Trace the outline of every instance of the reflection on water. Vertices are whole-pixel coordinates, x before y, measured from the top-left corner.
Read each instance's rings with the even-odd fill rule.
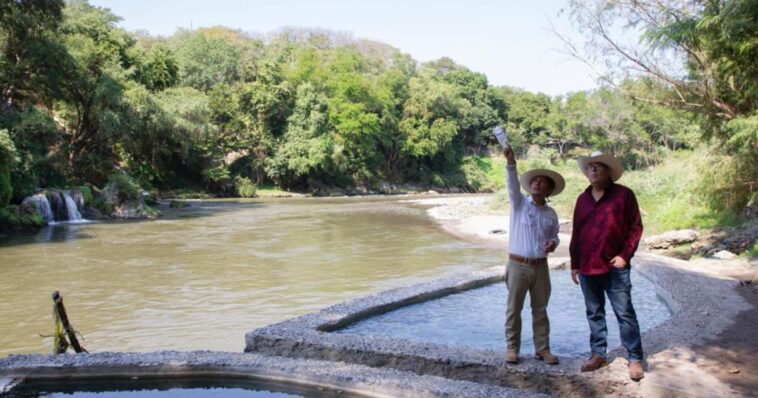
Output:
[[[504,331],[507,290],[505,283],[499,283],[406,307],[361,321],[337,332],[389,336],[414,341],[480,349],[505,350],[505,340]],[[552,353],[577,357],[589,355],[589,329],[585,314],[584,302],[580,288],[571,282],[569,270],[551,271],[552,291],[548,311],[551,329],[550,344]],[[632,274],[633,290],[633,301],[642,333],[664,322],[671,315],[668,308],[655,293],[655,285],[633,270]],[[534,351],[530,303],[528,295],[522,313],[522,337],[521,352],[528,355]],[[606,303],[609,350],[620,346],[619,329],[610,304]]]
[[[356,397],[340,391],[323,388],[315,388],[270,381],[255,381],[218,378],[209,379],[203,378],[170,378],[162,377],[158,379],[142,379],[138,378],[128,379],[64,379],[53,381],[41,381],[23,382],[8,393],[7,398],[61,398],[65,397],[84,398],[119,398],[123,397],[156,398],[216,398],[285,398],[304,397],[313,398]]]
[[[338,199],[295,199],[193,202],[192,208],[179,210],[165,208],[166,216],[155,221],[66,224],[44,228],[38,235],[0,240],[0,278],[3,282],[0,301],[0,355],[51,351],[52,339],[39,336],[53,334],[51,292],[61,291],[72,323],[83,335],[82,345],[90,351],[138,351],[207,349],[238,352],[243,350],[246,331],[373,292],[460,272],[505,264],[505,252],[482,249],[441,232],[427,219],[423,209],[410,207],[393,198]]]

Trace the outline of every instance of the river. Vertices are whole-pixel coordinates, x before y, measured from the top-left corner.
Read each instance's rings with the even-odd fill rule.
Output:
[[[73,326],[81,333],[81,344],[90,351],[216,350],[242,352],[245,332],[359,296],[460,272],[504,265],[506,251],[481,248],[442,232],[426,214],[424,208],[403,203],[404,197],[302,198],[196,201],[187,209],[161,209],[165,216],[153,221],[111,221],[49,226],[33,236],[0,239],[0,315],[0,356],[17,353],[49,353],[52,349],[52,291],[60,290]]]

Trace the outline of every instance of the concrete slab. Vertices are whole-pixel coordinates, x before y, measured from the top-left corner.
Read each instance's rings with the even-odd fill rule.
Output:
[[[561,365],[549,366],[530,358],[518,365],[505,364],[502,352],[451,347],[375,336],[336,334],[330,332],[362,319],[408,305],[502,280],[504,272],[502,268],[470,273],[389,291],[334,306],[327,309],[253,331],[246,335],[246,351],[279,356],[350,362],[376,367],[391,368],[447,378],[515,388],[530,392],[564,396],[623,394],[635,396],[667,396],[667,391],[692,396],[735,396],[729,386],[682,360],[682,352],[727,328],[736,314],[751,307],[733,290],[738,282],[693,266],[683,261],[650,254],[639,254],[633,262],[633,266],[656,284],[657,292],[674,313],[671,318],[642,336],[648,362],[648,376],[639,383],[629,381],[624,349],[617,349],[609,353],[610,366],[589,374],[579,372],[581,359],[563,359]],[[683,383],[684,380],[697,380],[697,383]],[[678,369],[673,378],[671,368]]]

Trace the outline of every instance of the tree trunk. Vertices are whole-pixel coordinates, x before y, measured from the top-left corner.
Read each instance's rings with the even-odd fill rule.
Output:
[[[52,295],[53,300],[55,304],[54,308],[56,312],[58,317],[63,325],[65,331],[69,341],[71,345],[77,353],[88,352],[79,343],[74,330],[70,325],[62,299],[58,291],[54,291]]]

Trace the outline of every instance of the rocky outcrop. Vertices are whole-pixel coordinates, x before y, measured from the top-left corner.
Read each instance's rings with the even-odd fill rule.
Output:
[[[717,228],[704,234],[697,241],[692,244],[692,252],[697,254],[706,255],[713,255],[721,251],[727,251],[732,253],[739,254],[752,249],[758,240],[758,220],[754,220],[739,227]]]
[[[118,190],[117,184],[113,183],[109,183],[100,193],[102,200],[105,205],[104,207],[107,211],[109,217],[125,219],[138,219],[155,218],[160,212],[146,205],[145,201],[141,194],[128,194]]]
[[[643,244],[649,249],[666,249],[683,244],[694,242],[699,236],[698,232],[690,229],[685,230],[669,231],[662,234],[649,237],[643,240]]]

